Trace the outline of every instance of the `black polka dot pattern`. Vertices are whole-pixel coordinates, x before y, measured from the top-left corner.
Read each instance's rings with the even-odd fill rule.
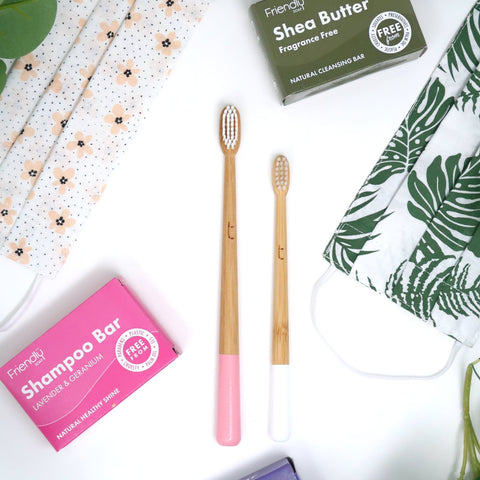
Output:
[[[169,74],[175,62],[206,9],[208,2],[197,0],[170,1],[137,0],[105,1],[98,4],[115,5],[115,16],[101,19],[108,24],[117,19],[120,26],[110,42],[103,42],[103,50],[96,63],[90,55],[89,60],[80,62],[80,56],[76,56],[75,89],[82,96],[74,106],[66,105],[62,94],[51,96],[60,100],[53,110],[50,104],[47,114],[34,111],[47,127],[41,128],[39,123],[31,139],[44,138],[49,132],[50,151],[42,157],[45,161],[34,185],[23,198],[22,208],[17,208],[18,216],[0,252],[5,255],[12,255],[11,245],[17,246],[16,250],[29,248],[18,257],[20,261],[39,273],[49,276],[55,275],[63,264],[71,246],[117,164],[119,159]],[[93,28],[94,11],[73,48],[81,53],[83,41],[91,43],[102,30]],[[61,121],[57,136],[51,133],[54,124],[53,113],[63,114],[69,110],[73,110],[67,121]],[[61,80],[66,84],[71,81],[65,66]],[[72,59],[67,55],[64,65]],[[18,176],[14,185],[19,184]]]
[[[0,165],[9,150],[12,140],[11,135],[13,131],[18,132],[23,128],[25,121],[51,82],[59,66],[61,60],[71,48],[81,29],[80,20],[88,18],[97,4],[97,0],[83,0],[82,3],[77,3],[72,0],[57,1],[57,13],[55,22],[49,34],[43,43],[33,52],[35,60],[39,61],[40,65],[36,67],[29,63],[30,67],[26,68],[27,64],[21,69],[13,68],[14,60],[6,60],[9,74],[6,85],[1,94],[0,107],[1,112],[8,112],[8,115],[0,114]],[[37,73],[37,77],[29,77],[29,81],[21,81],[22,71],[28,72],[33,70]],[[28,88],[28,95],[25,95],[25,88]],[[21,65],[21,58],[16,64]]]

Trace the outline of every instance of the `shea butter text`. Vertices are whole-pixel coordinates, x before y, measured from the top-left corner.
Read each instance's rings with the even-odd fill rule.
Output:
[[[362,2],[351,5],[347,3],[347,4],[341,6],[335,11],[318,11],[318,17],[322,25],[326,25],[332,22],[335,22],[353,15],[366,11],[368,8],[368,0],[363,0]],[[283,24],[273,28],[273,32],[277,41],[280,41],[302,33],[316,29],[317,25],[315,17],[294,25]]]

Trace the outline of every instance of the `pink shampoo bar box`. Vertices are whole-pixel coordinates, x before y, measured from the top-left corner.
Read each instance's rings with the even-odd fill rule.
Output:
[[[0,370],[0,379],[56,450],[63,448],[176,358],[177,354],[173,344],[120,281],[114,278],[73,311],[3,366]]]

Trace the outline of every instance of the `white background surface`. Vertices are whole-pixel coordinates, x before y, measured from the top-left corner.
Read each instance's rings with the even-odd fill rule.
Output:
[[[0,385],[0,479],[124,479],[235,480],[287,454],[294,458],[301,480],[397,480],[454,479],[458,473],[461,448],[461,395],[465,365],[478,356],[479,347],[461,351],[449,373],[433,381],[394,381],[365,379],[343,368],[317,335],[310,319],[310,295],[314,282],[327,266],[321,255],[341,217],[420,90],[474,1],[468,0],[412,0],[430,50],[419,60],[362,78],[287,107],[281,106],[263,55],[247,16],[248,0],[222,0],[213,3],[121,163],[59,276],[43,282],[35,300],[15,327],[0,335],[0,365],[12,357],[114,276],[120,274],[184,352],[180,358],[61,452],[56,453],[6,390]],[[367,369],[397,373],[428,373],[439,369],[448,357],[451,341],[389,302],[339,273],[320,292],[318,312],[322,330],[347,360]],[[237,161],[239,284],[243,437],[238,447],[220,447],[214,442],[223,172],[223,159],[218,142],[218,116],[224,104],[234,103],[242,115],[242,139]],[[292,177],[288,205],[293,434],[288,443],[276,444],[267,437],[267,420],[272,290],[274,198],[270,182],[271,162],[279,152],[289,157]],[[0,299],[4,307],[16,291],[4,270],[0,270]]]

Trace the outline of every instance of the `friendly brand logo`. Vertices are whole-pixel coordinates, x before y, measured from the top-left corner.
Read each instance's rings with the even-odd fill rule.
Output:
[[[387,54],[395,54],[405,49],[411,40],[412,34],[412,30],[409,22],[402,14],[392,11],[386,11],[376,16],[371,23],[369,29],[369,36],[372,44],[380,51]]]
[[[266,17],[268,18],[272,17],[276,15],[280,15],[287,12],[296,13],[304,11],[304,6],[305,0],[293,0],[281,5],[275,5],[272,7],[265,8],[264,12]]]
[[[45,355],[43,350],[39,348],[35,349],[37,350],[32,351],[30,355],[21,362],[13,367],[14,368],[9,369],[7,373],[11,380],[15,376],[19,375],[28,369],[32,365],[38,365],[44,361],[45,361]]]

